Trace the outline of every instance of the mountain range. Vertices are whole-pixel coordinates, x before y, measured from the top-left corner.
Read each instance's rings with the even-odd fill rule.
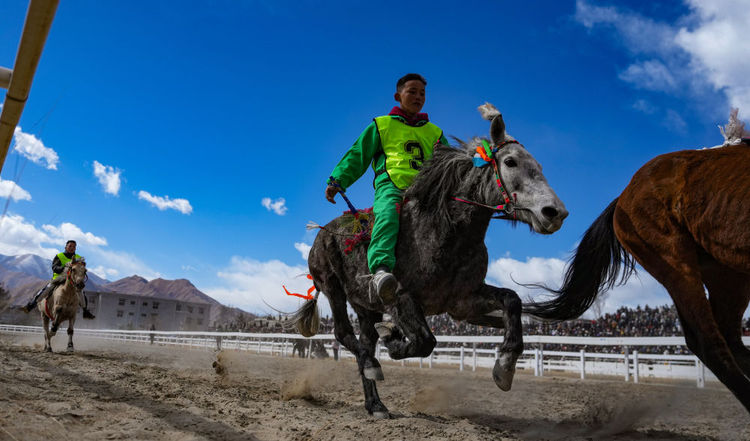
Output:
[[[140,295],[146,297],[156,297],[208,304],[212,305],[210,323],[223,323],[231,321],[238,314],[254,317],[252,314],[242,311],[237,308],[227,307],[198,289],[187,279],[166,280],[160,278],[149,281],[142,277],[135,275],[123,278],[116,281],[109,281],[98,276],[89,271],[85,291],[114,292]],[[23,305],[40,288],[51,278],[51,260],[32,254],[25,254],[18,256],[10,256],[0,255],[0,286],[4,287],[9,293],[9,304],[13,306]]]

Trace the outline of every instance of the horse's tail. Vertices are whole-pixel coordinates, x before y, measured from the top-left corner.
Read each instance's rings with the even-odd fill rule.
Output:
[[[557,290],[540,285],[534,285],[558,295],[551,300],[526,304],[522,307],[524,312],[542,319],[553,320],[566,320],[579,317],[593,304],[599,292],[610,289],[617,283],[621,265],[623,269],[619,284],[625,283],[635,270],[635,260],[622,246],[615,235],[613,221],[618,198],[616,198],[598,217],[585,233],[565,273],[563,286]]]
[[[320,321],[319,311],[317,307],[317,302],[320,292],[316,288],[316,292],[313,298],[306,301],[302,306],[302,307],[289,317],[285,324],[285,327],[294,327],[299,333],[305,337],[311,337],[317,334],[319,329]]]

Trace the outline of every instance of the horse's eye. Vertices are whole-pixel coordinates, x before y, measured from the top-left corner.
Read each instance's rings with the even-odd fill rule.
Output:
[[[517,165],[516,161],[512,158],[507,158],[504,160],[504,164],[508,167],[516,167]]]

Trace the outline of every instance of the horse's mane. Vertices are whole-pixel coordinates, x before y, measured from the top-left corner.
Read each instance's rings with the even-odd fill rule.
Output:
[[[454,137],[460,144],[456,147],[441,144],[436,145],[431,159],[426,161],[413,183],[406,192],[405,196],[410,201],[415,201],[419,210],[447,226],[454,224],[456,220],[451,214],[451,205],[457,203],[452,198],[456,196],[487,204],[498,204],[499,196],[497,189],[487,184],[494,184],[493,168],[489,166],[478,168],[473,165],[473,158],[476,146],[480,143],[483,138],[473,138],[470,142],[466,143]]]

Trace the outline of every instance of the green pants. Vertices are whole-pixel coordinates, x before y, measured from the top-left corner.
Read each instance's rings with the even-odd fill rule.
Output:
[[[368,249],[368,267],[373,274],[379,266],[386,266],[391,271],[394,267],[396,262],[395,251],[399,228],[399,215],[398,206],[403,202],[403,191],[399,189],[389,180],[382,180],[376,186],[373,208],[375,219],[373,227],[371,240]]]

